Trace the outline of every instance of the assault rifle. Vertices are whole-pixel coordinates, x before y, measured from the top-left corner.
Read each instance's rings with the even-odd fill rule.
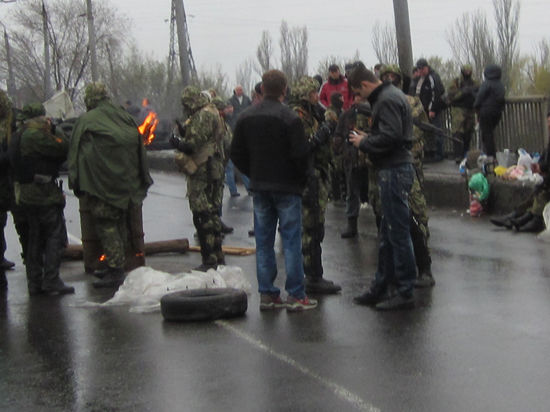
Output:
[[[429,123],[421,121],[417,119],[413,119],[413,124],[421,130],[425,132],[434,134],[442,137],[457,143],[463,144],[463,141],[450,135],[443,129],[437,127]]]

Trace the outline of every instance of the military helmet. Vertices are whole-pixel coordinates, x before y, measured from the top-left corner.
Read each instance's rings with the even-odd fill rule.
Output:
[[[397,64],[387,64],[382,67],[380,71],[380,77],[383,77],[385,74],[392,73],[402,77],[402,74],[400,68]]]
[[[108,99],[108,95],[106,85],[100,82],[92,82],[87,85],[85,89],[85,93],[84,100],[87,110],[91,110],[97,107],[100,102]]]
[[[216,108],[220,111],[224,110],[227,106],[226,102],[221,98],[221,97],[217,96],[212,99],[212,103],[216,106]]]
[[[467,71],[469,71],[471,74],[473,70],[473,68],[471,64],[463,64],[461,68],[461,72],[463,73]]]
[[[309,100],[310,92],[318,92],[320,86],[318,82],[313,78],[309,76],[303,76],[293,85],[292,89],[292,94],[296,99],[303,100]]]
[[[198,87],[190,85],[185,87],[182,94],[181,98],[181,102],[185,109],[189,109],[193,113],[203,107],[209,103],[209,99],[202,92]]]
[[[45,115],[45,109],[42,103],[35,102],[28,104],[24,105],[22,109],[17,116],[17,120],[22,121]]]
[[[4,119],[5,118],[9,115],[11,108],[11,104],[10,100],[8,96],[4,91],[0,89],[0,119]]]

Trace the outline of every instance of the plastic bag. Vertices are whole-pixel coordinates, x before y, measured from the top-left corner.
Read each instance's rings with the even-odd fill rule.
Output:
[[[531,170],[531,165],[533,162],[533,160],[529,153],[525,150],[525,149],[522,148],[518,149],[518,156],[519,154],[517,165],[522,167],[526,170]]]
[[[477,173],[473,175],[468,183],[468,186],[474,198],[480,201],[486,200],[489,196],[489,184],[485,176],[481,173]]]
[[[546,242],[550,242],[550,202],[548,202],[544,208],[542,214],[546,229],[537,235],[537,238]]]

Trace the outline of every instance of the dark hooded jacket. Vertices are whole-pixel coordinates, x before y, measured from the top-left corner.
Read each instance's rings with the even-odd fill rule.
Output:
[[[481,85],[474,103],[474,109],[479,113],[480,117],[497,117],[501,115],[505,106],[505,89],[501,79],[502,70],[497,64],[489,64],[484,71],[485,80]]]

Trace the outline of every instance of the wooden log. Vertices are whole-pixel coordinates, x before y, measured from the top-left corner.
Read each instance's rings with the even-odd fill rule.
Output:
[[[255,248],[236,247],[226,246],[222,246],[222,251],[226,254],[230,255],[245,256],[251,255],[255,253]],[[189,246],[189,251],[196,252],[200,252],[200,246]]]
[[[182,239],[178,239],[145,243],[144,247],[146,256],[161,253],[185,253],[189,248],[189,243],[188,239],[184,238]],[[83,245],[68,245],[64,252],[63,258],[67,260],[83,260]]]

